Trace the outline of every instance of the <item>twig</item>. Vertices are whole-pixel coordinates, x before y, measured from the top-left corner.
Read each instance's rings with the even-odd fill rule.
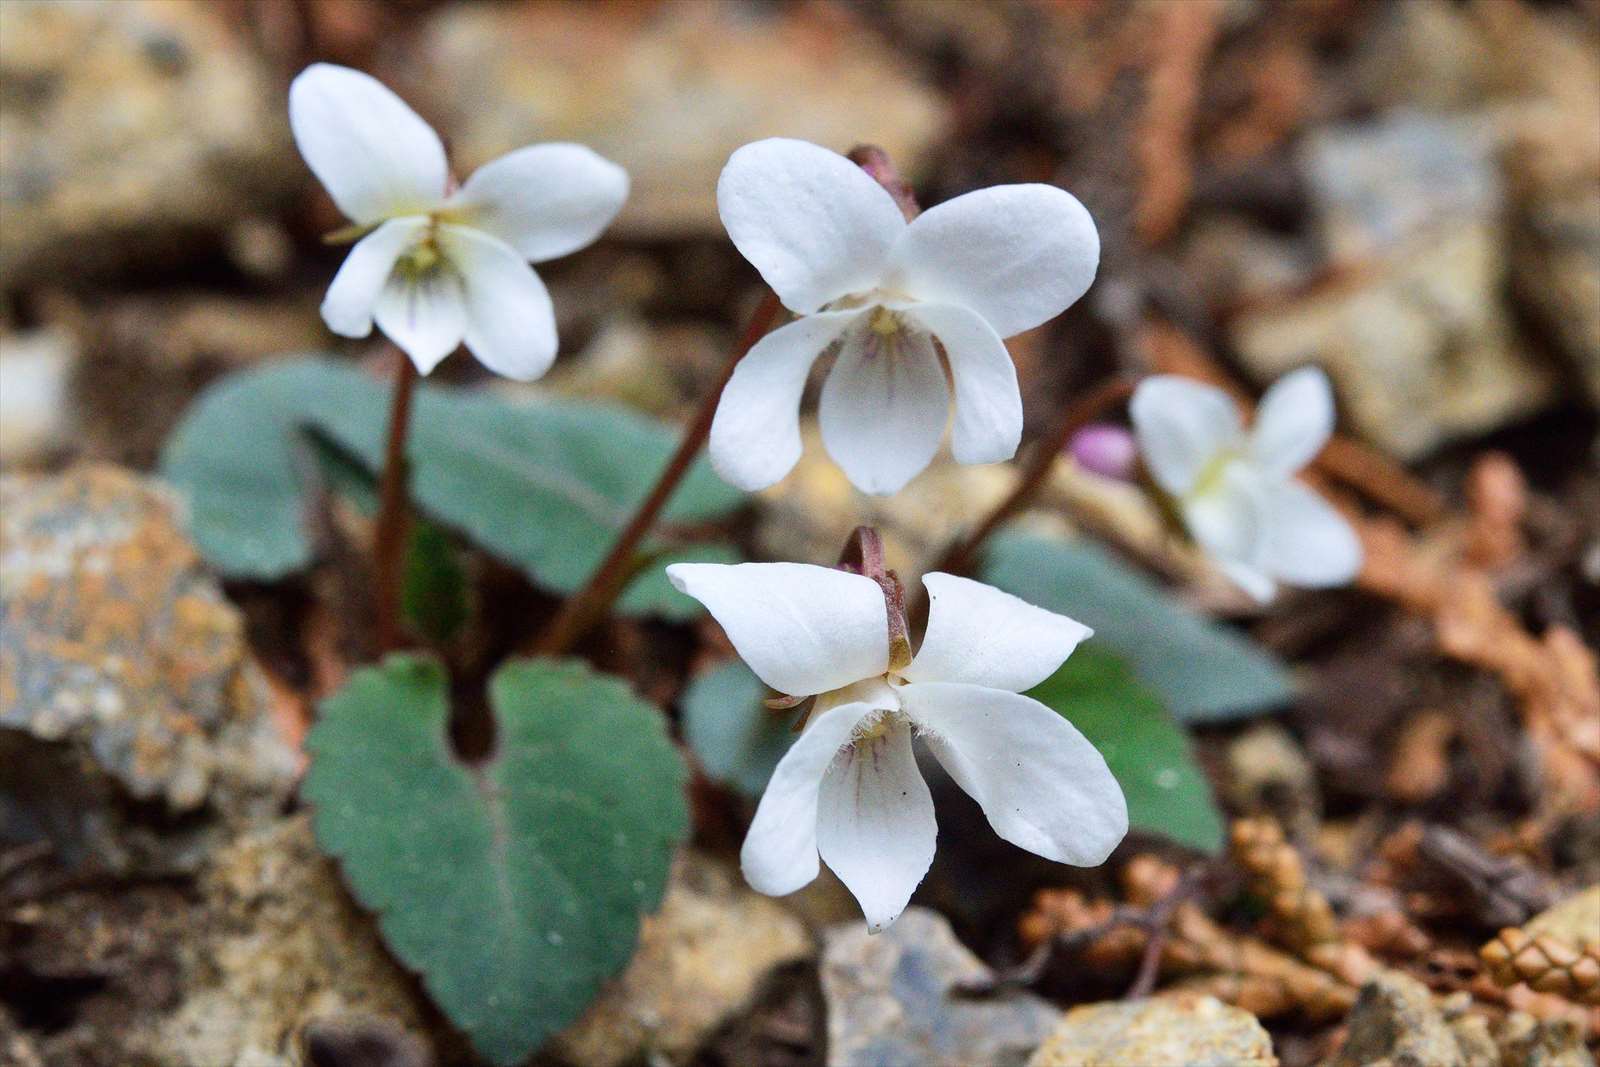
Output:
[[[1134,981],[1124,995],[1124,999],[1139,999],[1149,996],[1154,990],[1163,956],[1170,934],[1170,924],[1178,906],[1194,893],[1200,882],[1203,868],[1197,865],[1188,869],[1168,893],[1146,909],[1141,925],[1148,936]]]
[[[409,475],[406,445],[415,388],[419,375],[411,359],[397,348],[398,367],[392,398],[385,458],[380,487],[380,502],[373,544],[376,596],[378,645],[381,653],[396,651],[403,643],[401,620],[402,566],[409,523],[408,489]]]
[[[1127,1000],[1147,996],[1153,991],[1167,942],[1169,925],[1178,907],[1195,893],[1202,881],[1204,866],[1196,865],[1185,872],[1167,893],[1147,906],[1120,905],[1102,922],[1048,938],[1040,943],[1023,962],[1012,968],[996,971],[992,977],[959,984],[954,989],[957,996],[974,999],[988,998],[1012,990],[1031,987],[1043,977],[1051,962],[1059,956],[1082,950],[1121,927],[1132,927],[1143,931],[1147,937],[1134,982],[1125,994]]]
[[[656,484],[582,588],[568,598],[529,651],[536,655],[559,655],[572,647],[612,604],[636,569],[633,561],[638,546],[706,443],[721,395],[737,364],[770,329],[781,307],[776,294],[769,292],[759,305],[713,386],[709,389],[694,418]]]

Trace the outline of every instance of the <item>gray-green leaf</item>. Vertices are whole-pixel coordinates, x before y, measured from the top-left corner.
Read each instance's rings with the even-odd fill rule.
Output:
[[[615,679],[595,674],[576,661],[516,661],[492,678],[489,696],[499,726],[495,755],[482,766],[468,767],[454,759],[448,738],[448,683],[443,669],[431,659],[393,655],[380,666],[361,670],[325,704],[306,744],[313,758],[302,792],[313,808],[321,847],[338,858],[356,898],[377,913],[385,941],[400,960],[421,973],[430,995],[484,1056],[507,1067],[520,1062],[585,1009],[604,981],[626,965],[636,942],[640,918],[660,904],[674,848],[687,834],[684,769],[658,714]]]
[[[682,697],[684,740],[699,759],[709,779],[728,785],[746,796],[758,797],[765,788],[774,769],[795,737],[789,726],[796,713],[785,715],[769,711],[762,702],[769,692],[764,683],[740,661],[735,658],[694,679]]]
[[[618,408],[549,398],[517,405],[491,395],[423,383],[418,389],[409,444],[413,497],[424,511],[555,592],[571,593],[586,579],[649,489],[677,443],[672,427]],[[371,475],[381,466],[388,409],[387,388],[348,365],[317,357],[282,361],[232,376],[202,394],[166,445],[162,473],[188,498],[195,541],[208,560],[227,575],[272,581],[307,565],[313,556],[309,520],[313,488],[326,472],[304,437],[308,430],[322,436]],[[618,610],[691,618],[700,610],[693,601],[671,588],[661,571],[678,558],[735,560],[726,544],[700,544],[672,534],[673,525],[703,523],[726,515],[743,503],[743,495],[723,483],[701,461],[689,472],[663,513],[663,525],[645,548],[654,557],[620,598]]]
[[[1172,714],[1182,721],[1215,721],[1247,715],[1285,704],[1294,696],[1289,672],[1274,656],[1246,637],[1184,608],[1152,581],[1130,569],[1088,540],[1063,541],[1011,530],[998,534],[987,547],[981,579],[1047,609],[1071,616],[1095,629],[1095,645],[1114,651],[1130,665],[1139,679],[1156,691]]]

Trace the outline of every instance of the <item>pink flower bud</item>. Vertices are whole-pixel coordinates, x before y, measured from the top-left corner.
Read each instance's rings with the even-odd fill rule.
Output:
[[[1080,467],[1103,477],[1128,482],[1134,481],[1137,461],[1137,447],[1132,435],[1125,427],[1109,424],[1092,424],[1077,433],[1068,444],[1068,452]]]

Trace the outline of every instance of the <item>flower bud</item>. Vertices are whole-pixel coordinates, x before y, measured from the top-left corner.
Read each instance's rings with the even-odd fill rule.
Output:
[[[1136,480],[1137,448],[1132,434],[1126,428],[1110,424],[1092,424],[1077,433],[1068,444],[1068,452],[1079,466],[1102,477],[1128,482]]]

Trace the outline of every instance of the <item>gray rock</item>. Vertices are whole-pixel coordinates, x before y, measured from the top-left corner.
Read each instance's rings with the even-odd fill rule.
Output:
[[[951,992],[954,985],[988,979],[990,970],[956,939],[945,919],[931,911],[913,906],[881,934],[869,935],[864,921],[837,926],[826,932],[821,974],[828,1019],[828,1063],[837,1067],[1002,1067],[1023,1064],[1060,1019],[1060,1011],[1040,998],[1025,993],[990,1001],[960,999]]]
[[[1311,192],[1319,227],[1332,259],[1339,264],[1360,264],[1404,247],[1413,240],[1465,224],[1492,224],[1503,207],[1504,195],[1487,127],[1474,121],[1398,110],[1375,122],[1320,128],[1303,140],[1299,162]]]
[[[1150,999],[1085,1005],[1071,1010],[1029,1062],[1029,1067],[1149,1067],[1278,1067],[1269,1035],[1254,1015],[1209,996],[1181,994]]]
[[[1499,1035],[1502,1067],[1595,1067],[1596,1059],[1586,1046],[1580,1028],[1570,1020],[1537,1020],[1525,1013],[1516,1012],[1506,1019]]]
[[[1467,1060],[1452,1029],[1424,984],[1399,972],[1383,972],[1363,986],[1359,998],[1347,1021],[1348,1037],[1328,1067],[1366,1067],[1380,1063],[1388,1067],[1467,1067]]]
[[[1487,431],[1541,408],[1554,394],[1553,370],[1531,358],[1517,343],[1502,300],[1506,270],[1502,221],[1505,205],[1489,138],[1479,124],[1403,113],[1377,123],[1324,130],[1308,138],[1301,158],[1335,274],[1313,291],[1239,315],[1233,327],[1233,342],[1247,368],[1263,384],[1304,363],[1320,363],[1336,381],[1346,416],[1360,433],[1402,458],[1415,458],[1450,440]]]
[[[1591,401],[1600,405],[1600,191],[1585,183],[1566,192],[1537,196],[1518,217],[1512,240],[1512,275],[1518,296],[1539,319],[1589,393]]]
[[[807,139],[843,152],[862,140],[881,144],[905,167],[938,139],[947,118],[940,97],[913,77],[906,62],[864,29],[806,8],[748,7],[697,0],[684,0],[647,9],[583,9],[554,5],[453,5],[443,9],[422,35],[420,67],[395,72],[408,91],[431,94],[462,174],[506,151],[537,141],[573,140],[588,145],[629,170],[633,188],[615,231],[632,237],[700,233],[722,236],[714,195],[717,176],[734,148],[773,134]]]
[[[57,476],[0,475],[0,744],[8,771],[7,789],[0,799],[0,840],[52,840],[61,860],[125,870],[151,863],[160,868],[191,866],[212,817],[247,821],[275,809],[293,785],[297,758],[280,738],[270,718],[265,681],[249,658],[240,614],[226,601],[177,522],[175,501],[158,485],[115,467],[85,467]],[[166,817],[145,818],[130,801],[153,803]]]
[[[0,210],[6,221],[0,248],[0,288],[20,287],[57,273],[184,256],[197,234],[217,237],[240,216],[268,208],[301,177],[293,161],[282,91],[213,4],[163,4],[141,0],[95,3],[29,0],[0,4],[0,81],[5,87],[5,107],[0,110]]]

